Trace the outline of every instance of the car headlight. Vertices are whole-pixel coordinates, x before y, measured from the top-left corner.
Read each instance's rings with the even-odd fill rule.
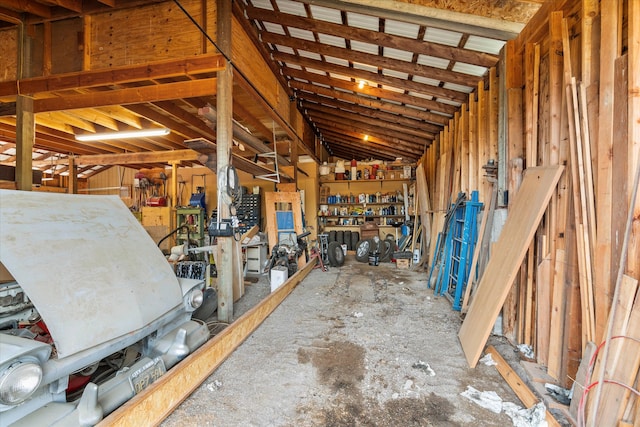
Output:
[[[194,310],[201,306],[203,302],[204,298],[203,291],[199,289],[195,289],[190,292],[188,299],[189,307]]]
[[[41,367],[38,363],[18,361],[7,368],[0,374],[0,403],[7,405],[16,405],[21,403],[28,399],[39,386],[41,382],[43,373]]]

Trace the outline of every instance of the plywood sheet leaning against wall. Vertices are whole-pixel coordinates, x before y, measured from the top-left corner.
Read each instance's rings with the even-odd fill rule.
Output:
[[[464,321],[458,335],[470,367],[475,367],[524,257],[527,250],[552,194],[565,167],[558,165],[554,166],[530,168],[526,170],[523,182],[517,195],[514,200],[500,237],[494,246],[491,258],[479,283]]]

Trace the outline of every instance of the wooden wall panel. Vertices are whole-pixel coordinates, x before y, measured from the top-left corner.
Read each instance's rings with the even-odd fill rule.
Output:
[[[81,18],[73,18],[60,21],[52,22],[50,26],[51,32],[51,41],[50,45],[51,53],[51,67],[50,72],[53,74],[81,71],[83,64],[83,50],[84,46],[83,41],[83,23]]]
[[[275,109],[281,117],[290,119],[290,104],[288,96],[275,77],[255,46],[252,43],[250,39],[236,19],[234,17],[232,26],[233,54],[233,59],[236,69],[235,73],[241,73],[265,99],[271,107]]]
[[[138,64],[172,58],[202,54],[201,34],[184,13],[172,2],[163,2],[150,5],[93,15],[90,41],[93,47],[91,59],[92,69]],[[193,17],[198,22],[202,22],[203,16],[201,0],[185,0],[180,3]],[[207,7],[215,7],[215,2],[207,2]],[[132,25],[144,21],[146,25]],[[211,34],[212,39],[216,39],[215,34]]]
[[[11,81],[17,79],[18,65],[18,41],[19,33],[16,26],[12,28],[0,29],[0,58],[3,58],[0,62],[0,81]]]

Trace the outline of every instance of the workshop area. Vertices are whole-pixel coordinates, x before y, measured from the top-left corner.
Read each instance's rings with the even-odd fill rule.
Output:
[[[640,1],[632,0],[37,0],[0,0],[0,426],[393,426],[640,427]]]

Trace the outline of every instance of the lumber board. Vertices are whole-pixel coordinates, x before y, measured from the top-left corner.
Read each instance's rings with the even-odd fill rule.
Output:
[[[493,346],[489,346],[487,349],[487,353],[491,354],[493,360],[497,363],[496,367],[498,371],[512,389],[517,396],[525,406],[526,408],[530,408],[539,402],[538,398],[529,388],[513,369],[509,365]],[[546,411],[546,419],[549,426],[554,427],[560,427],[560,425],[555,419],[549,411]]]
[[[423,229],[422,241],[428,244],[431,240],[432,226],[431,214],[429,213],[431,210],[431,205],[429,196],[428,185],[422,162],[416,169],[416,192],[418,197],[416,199],[416,214],[419,213],[421,226]],[[429,250],[434,250],[433,246],[425,248],[428,249],[422,254],[424,258],[429,256]]]
[[[537,361],[546,366],[548,362],[550,331],[551,305],[552,267],[552,260],[550,254],[545,254],[543,258],[537,266],[536,283],[536,356]]]
[[[640,115],[640,1],[629,1],[627,14],[628,18],[628,35],[629,55],[628,62],[629,66],[628,83],[628,161],[628,183],[633,183],[637,172],[640,168],[640,120],[637,119]],[[633,220],[630,233],[626,270],[636,278],[640,278],[640,196],[635,196],[635,203],[633,199],[634,190],[633,185],[628,185],[627,196],[631,203],[629,207],[633,210]]]
[[[523,343],[529,345],[533,343],[532,331],[533,325],[533,309],[534,299],[533,295],[534,281],[534,267],[535,243],[533,239],[527,251],[527,275],[525,293],[526,291],[524,313],[525,317],[524,322],[524,339]]]
[[[627,117],[628,99],[626,95],[628,83],[628,54],[624,54],[615,60],[615,81],[613,107],[614,111],[613,138],[610,162],[611,182],[611,188],[617,190],[608,196],[610,205],[605,215],[609,230],[600,231],[601,215],[597,215],[597,250],[596,281],[598,285],[595,289],[595,303],[597,330],[601,332],[598,336],[602,339],[606,327],[604,323],[610,309],[613,296],[613,285],[617,279],[615,274],[619,269],[622,256],[622,249],[623,239],[619,238],[619,230],[623,230],[626,225],[629,201],[627,195],[627,188],[630,184],[627,179],[627,166],[628,134]],[[606,272],[601,271],[605,267],[601,259],[605,261],[611,259]],[[603,250],[609,251],[608,256],[600,258]],[[609,243],[605,248],[601,247],[603,239]],[[611,233],[606,240],[601,234],[607,232]],[[598,191],[597,208],[601,209]],[[601,281],[605,273],[607,281]]]
[[[640,352],[638,343],[625,339],[617,339],[609,341],[610,351],[600,351],[590,382],[598,381],[603,368],[605,370],[604,375],[605,380],[614,380],[624,384],[631,385],[636,378],[640,364]],[[640,302],[633,303],[638,287],[638,280],[624,274],[620,283],[620,293],[616,303],[617,307],[613,321],[612,335],[608,339],[614,336],[627,336],[634,339],[640,339]],[[603,426],[612,426],[619,418],[626,407],[625,390],[621,387],[604,384],[599,395],[601,396],[594,425]],[[589,418],[593,420],[595,405],[598,404],[597,393],[593,393],[588,397]],[[606,356],[608,360],[601,360]]]
[[[600,18],[601,31],[600,48],[599,92],[597,154],[596,209],[598,213],[597,220],[596,252],[598,261],[596,268],[595,280],[598,285],[595,289],[596,340],[600,341],[604,335],[607,315],[610,309],[614,278],[611,265],[612,259],[611,249],[612,243],[612,225],[611,221],[613,188],[612,183],[613,176],[612,159],[614,124],[614,103],[615,71],[616,59],[620,53],[620,48],[618,38],[618,28],[622,22],[618,15],[620,9],[616,7],[605,7],[601,9]]]
[[[547,367],[549,375],[554,379],[558,380],[560,376],[561,365],[562,361],[562,350],[564,326],[565,295],[564,288],[565,277],[564,276],[564,267],[566,262],[564,250],[557,248],[556,253],[554,273],[554,286],[552,292],[550,323],[551,327],[549,332],[548,357]]]
[[[580,399],[589,381],[589,365],[597,346],[592,342],[588,342],[582,355],[582,359],[575,377],[573,393],[573,397],[570,404],[569,411],[570,414],[574,420],[578,418],[578,412]]]
[[[514,200],[500,237],[494,246],[493,254],[480,281],[474,298],[458,335],[470,367],[475,367],[502,306],[520,266],[538,225],[565,167],[557,165],[527,169],[520,189]]]
[[[477,117],[478,113],[478,104],[474,97],[473,93],[469,95],[469,117],[468,121],[469,133],[469,156],[468,158],[469,162],[468,166],[469,188],[474,189],[478,188],[478,163],[477,159],[478,153],[478,135],[477,131],[478,127],[478,121]]]
[[[469,140],[469,112],[465,103],[461,107],[460,125],[461,137],[461,157],[462,161],[461,168],[461,191],[470,194],[472,190],[469,186],[469,157],[470,153]]]
[[[585,227],[587,214],[585,189],[584,184],[584,175],[579,118],[577,114],[577,96],[575,88],[575,78],[571,78],[571,82],[566,85],[567,100],[566,104],[568,116],[570,120],[569,131],[570,159],[574,214],[576,233],[580,288],[581,292],[583,336],[583,349],[587,342],[595,339],[595,319],[593,297],[593,281],[591,249],[591,240]]]
[[[163,420],[186,398],[220,366],[225,359],[256,329],[312,270],[316,262],[315,259],[287,280],[284,284],[214,337],[138,395],[133,398],[111,414],[98,424],[99,427],[157,425]]]

